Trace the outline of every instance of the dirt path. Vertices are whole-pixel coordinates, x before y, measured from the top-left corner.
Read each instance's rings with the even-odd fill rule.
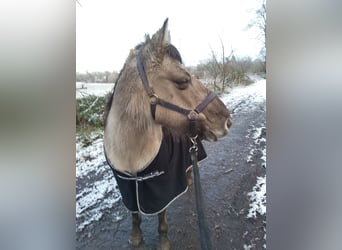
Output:
[[[266,248],[266,216],[258,214],[255,218],[248,218],[250,202],[248,195],[256,184],[258,175],[264,177],[266,173],[265,163],[263,159],[266,148],[266,122],[265,97],[260,97],[248,88],[243,96],[240,92],[230,95],[233,124],[230,135],[215,143],[203,142],[209,157],[200,164],[200,172],[206,211],[207,222],[210,230],[213,248],[218,250],[233,249],[261,249]],[[77,197],[80,211],[76,219],[76,249],[132,249],[128,243],[131,226],[131,215],[124,206],[114,186],[109,184],[112,174],[103,157],[96,156],[97,161],[90,172],[84,176],[80,174],[76,182],[76,193],[84,192]],[[167,211],[169,226],[169,233],[172,249],[200,249],[200,245],[195,204],[195,196],[191,185],[187,193],[170,205]],[[144,245],[137,249],[158,249],[157,216],[144,216],[141,226],[144,238]],[[90,199],[93,203],[82,202],[86,194],[104,194],[100,198]],[[96,181],[100,183],[91,188],[93,193],[89,192],[89,187]],[[102,143],[98,143],[96,150],[102,152]],[[84,222],[89,216],[93,219],[84,224]],[[252,85],[253,89],[262,85]],[[105,182],[105,185],[100,185],[101,181]],[[100,208],[101,204],[106,204]]]
[[[260,103],[258,107],[249,112],[233,114],[234,123],[229,136],[216,143],[204,143],[209,158],[201,163],[200,173],[206,210],[207,221],[211,235],[213,248],[221,250],[228,249],[263,249],[266,245],[266,220],[265,215],[259,215],[255,218],[247,218],[250,202],[247,195],[255,185],[257,176],[265,176],[264,162],[261,158],[261,149],[265,149],[265,142],[256,143],[253,134],[258,128],[261,132],[259,137],[266,138],[265,119],[265,103]],[[128,242],[131,226],[131,218],[130,214],[120,200],[113,207],[106,210],[101,219],[93,222],[80,231],[76,232],[76,249],[131,249]],[[169,236],[173,249],[200,249],[193,186],[191,186],[189,191],[169,206],[167,213],[169,224]],[[157,223],[156,216],[148,217],[144,215],[141,227],[143,232],[145,245],[137,249],[157,249],[158,244]]]

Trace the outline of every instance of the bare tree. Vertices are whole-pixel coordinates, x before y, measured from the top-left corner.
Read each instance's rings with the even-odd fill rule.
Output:
[[[226,76],[227,74],[226,69],[227,69],[226,65],[225,54],[225,50],[223,42],[220,36],[219,38],[221,43],[222,55],[222,77],[221,92],[223,93],[225,88],[226,80]]]
[[[221,58],[220,60],[216,59],[218,58],[216,54],[212,48],[210,46],[212,56],[210,61],[208,63],[208,67],[209,65],[211,75],[214,79],[214,88],[222,93],[224,92],[226,88],[229,83],[229,76],[231,72],[230,73],[231,70],[229,66],[229,62],[235,52],[232,48],[230,54],[227,58],[225,52],[225,47],[221,37],[219,37],[221,44]],[[217,85],[217,80],[219,80],[220,86],[219,88]]]
[[[220,74],[221,68],[219,61],[218,62],[216,54],[214,51],[210,46],[211,50],[211,60],[210,58],[207,64],[207,70],[208,70],[210,75],[213,80],[214,89],[218,91],[217,80]]]
[[[261,0],[261,5],[259,9],[254,10],[254,17],[248,24],[246,28],[247,29],[253,28],[253,27],[259,30],[259,38],[262,42],[262,47],[260,51],[260,54],[265,63],[266,61],[266,0]]]

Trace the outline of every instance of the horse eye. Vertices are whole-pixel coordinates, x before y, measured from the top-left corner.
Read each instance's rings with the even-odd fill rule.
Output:
[[[188,80],[186,79],[180,79],[182,80],[177,80],[176,83],[179,84],[184,84],[188,82]]]
[[[182,85],[188,83],[189,83],[190,79],[186,78],[181,78],[183,79],[175,80],[176,85],[177,84]]]
[[[187,88],[189,84],[190,80],[185,78],[180,80],[175,81],[177,88],[181,89],[182,90]]]

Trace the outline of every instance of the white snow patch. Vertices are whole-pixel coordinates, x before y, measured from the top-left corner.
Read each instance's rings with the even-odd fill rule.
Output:
[[[253,245],[248,245],[244,244],[243,248],[244,246],[244,250],[249,250],[253,248],[255,246]]]
[[[262,177],[257,177],[257,182],[255,186],[253,187],[252,192],[251,192],[247,194],[249,197],[251,202],[247,218],[256,218],[257,214],[264,215],[266,212],[266,176]]]
[[[80,178],[90,174],[88,173],[94,171],[96,175],[102,172],[103,172],[104,168],[107,169],[106,162],[103,150],[103,139],[101,138],[92,142],[92,144],[86,147],[83,147],[80,142],[76,143],[76,178]],[[88,140],[92,140],[91,138]]]
[[[246,160],[248,163],[253,161],[253,157],[259,153],[261,153],[261,155],[260,159],[264,162],[262,166],[266,168],[266,137],[262,135],[264,134],[262,133],[266,133],[266,128],[263,124],[260,124],[256,125],[252,125],[252,129],[249,129],[246,137],[254,139],[253,144],[249,146],[251,148],[249,153],[247,156]]]
[[[231,110],[232,114],[239,112],[239,113],[248,112],[252,110],[256,109],[257,105],[255,104],[264,103],[266,99],[266,80],[262,79],[252,84],[245,86],[241,86],[233,88],[231,92],[222,96],[220,99],[225,103],[230,110]]]
[[[85,97],[89,95],[103,96],[105,95],[113,89],[114,85],[113,83],[91,83],[77,82],[76,85],[76,98],[80,98]]]
[[[76,196],[76,218],[81,218],[82,222],[78,224],[78,231],[83,229],[87,225],[94,221],[101,219],[105,210],[112,207],[121,197],[114,185],[107,185],[110,183],[114,183],[107,179],[103,179],[105,180],[95,182],[90,188],[86,188],[82,190],[83,191]]]
[[[260,139],[262,135],[262,130],[266,128],[264,127],[260,127],[256,128],[256,130],[253,135],[252,138],[256,140],[256,143],[259,143],[259,137]],[[261,138],[263,139],[265,140],[265,138]]]
[[[120,200],[121,196],[117,187],[115,178],[106,162],[103,150],[103,139],[99,138],[94,140],[89,146],[83,147],[79,139],[77,139],[76,148],[76,186],[78,182],[82,182],[82,188],[80,188],[76,195],[76,207],[77,231],[81,231],[86,226],[94,221],[101,219],[104,213],[108,208],[112,208],[113,205]],[[90,140],[99,136],[92,134]],[[116,219],[121,219],[120,215],[116,214]],[[89,181],[91,175],[93,181]]]
[[[247,162],[248,163],[253,162],[253,158],[256,153],[255,153],[257,150],[253,148],[252,148],[247,156],[246,160]]]
[[[266,148],[265,148],[261,151],[262,153],[261,159],[264,161],[264,166],[266,169]]]

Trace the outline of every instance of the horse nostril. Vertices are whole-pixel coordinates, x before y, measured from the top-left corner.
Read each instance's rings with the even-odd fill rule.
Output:
[[[230,128],[232,124],[232,120],[230,116],[229,119],[228,117],[226,124],[227,122],[227,127]]]

